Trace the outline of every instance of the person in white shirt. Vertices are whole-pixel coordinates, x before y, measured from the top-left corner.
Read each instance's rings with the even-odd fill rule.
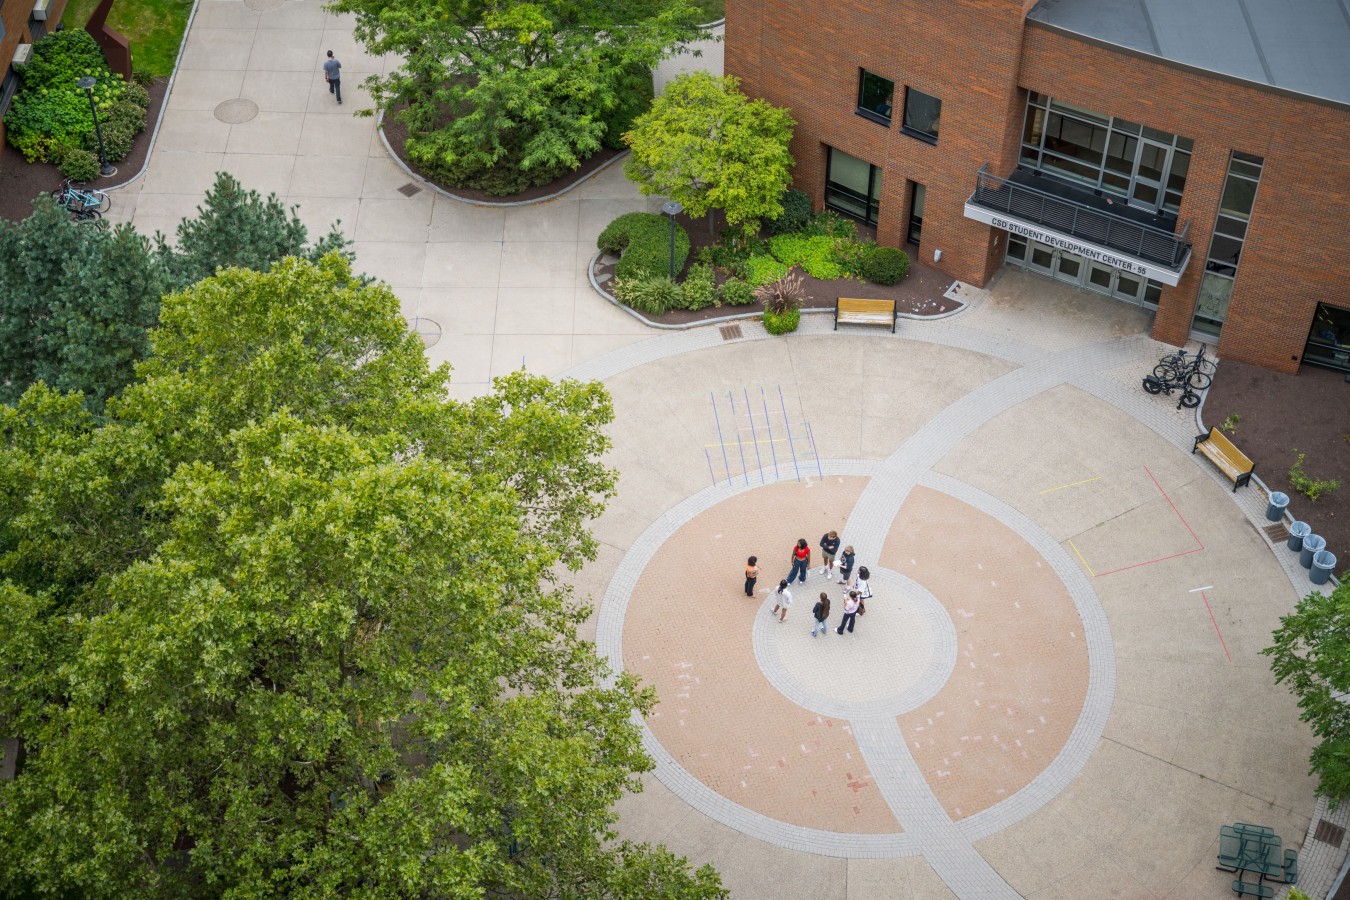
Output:
[[[787,612],[792,602],[792,597],[788,589],[788,580],[781,580],[779,586],[774,595],[775,605],[771,612],[771,616],[779,614],[781,608],[780,624],[785,621]]]
[[[836,634],[843,635],[846,625],[850,635],[853,631],[858,609],[861,601],[856,590],[850,590],[846,600],[842,617],[840,624],[836,630]]]

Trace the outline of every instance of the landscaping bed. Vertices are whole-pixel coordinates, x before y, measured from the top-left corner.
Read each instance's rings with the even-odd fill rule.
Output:
[[[1327,549],[1337,556],[1337,572],[1343,573],[1350,558],[1350,414],[1350,383],[1345,382],[1345,373],[1304,365],[1297,375],[1288,375],[1234,361],[1221,361],[1203,405],[1204,427],[1221,427],[1230,415],[1239,417],[1228,438],[1256,464],[1255,472],[1271,489],[1290,495],[1289,513],[1327,540]],[[1290,472],[1299,452],[1304,454],[1303,470],[1314,479],[1340,479],[1340,487],[1311,501],[1291,485]]]
[[[533,186],[508,196],[495,195],[486,191],[472,188],[451,186],[429,175],[408,157],[406,150],[408,128],[392,114],[386,114],[381,121],[381,127],[389,146],[396,157],[406,166],[426,181],[457,197],[487,204],[510,204],[526,202],[552,196],[573,186],[626,151],[620,149],[604,148],[582,162],[578,168],[544,184]]]

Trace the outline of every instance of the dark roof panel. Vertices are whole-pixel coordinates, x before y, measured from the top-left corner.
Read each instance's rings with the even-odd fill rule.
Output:
[[[1298,93],[1350,104],[1350,0],[1040,0],[1028,18],[1076,34],[1177,63]]]

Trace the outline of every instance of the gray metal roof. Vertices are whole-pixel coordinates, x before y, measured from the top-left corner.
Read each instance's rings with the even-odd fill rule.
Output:
[[[1299,94],[1350,104],[1350,0],[1040,0],[1027,18],[1095,40],[1207,71],[1271,86]]]

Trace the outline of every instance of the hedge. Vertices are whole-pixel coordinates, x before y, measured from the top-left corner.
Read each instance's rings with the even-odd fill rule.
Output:
[[[904,251],[890,247],[877,247],[863,260],[862,274],[865,279],[879,285],[894,285],[907,275],[910,265],[910,259]]]
[[[616,267],[616,278],[637,280],[657,276],[668,276],[671,270],[670,253],[670,221],[665,217],[657,214],[633,212],[619,216],[604,229],[597,240],[597,247],[604,252],[622,255]],[[690,249],[689,237],[684,228],[675,224],[675,273],[682,271]]]

